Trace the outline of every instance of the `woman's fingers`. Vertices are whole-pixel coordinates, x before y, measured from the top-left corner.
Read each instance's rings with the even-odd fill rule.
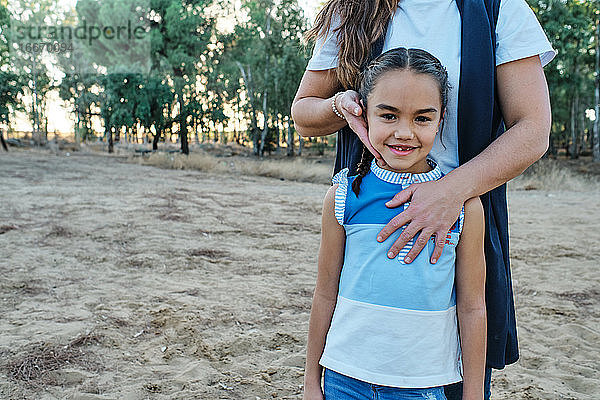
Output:
[[[382,242],[388,239],[389,236],[394,232],[410,222],[413,219],[407,209],[406,211],[400,213],[390,220],[390,221],[379,233],[377,237],[377,241]],[[409,233],[405,230],[400,236],[401,238],[405,238]],[[408,243],[412,237],[411,235],[405,242],[404,244]],[[397,253],[394,254],[394,258]]]
[[[370,142],[368,134],[368,128],[367,123],[362,116],[356,117],[352,116],[347,119],[349,127],[353,130],[370,153],[373,154],[376,159],[382,162],[383,159],[378,151],[374,148]]]
[[[421,229],[414,223],[410,223],[402,232],[399,236],[388,251],[388,258],[395,258],[398,254],[410,241]],[[408,256],[403,260],[408,263],[407,258]],[[413,246],[413,249],[416,245],[416,242]]]
[[[368,135],[368,128],[366,123],[362,117],[356,117],[355,121],[349,122],[350,128],[354,131],[370,153],[374,155],[378,160],[382,160],[382,158],[378,151],[374,149],[370,142]]]
[[[360,104],[360,97],[357,91],[349,90],[339,97],[339,100],[341,109],[346,111],[351,114],[355,116],[360,116],[362,112],[362,108]]]
[[[408,209],[407,210],[399,214],[390,221],[379,233],[377,239],[380,242],[385,241],[394,231],[411,222],[412,218]],[[402,205],[410,200],[417,185],[410,185],[410,186],[398,193],[389,201],[385,204],[389,208],[393,208]],[[405,242],[409,242],[410,238]]]
[[[412,262],[426,245],[434,234],[436,238],[434,251],[431,257],[431,263],[438,262],[445,244],[446,237],[452,224],[456,222],[462,206],[462,200],[457,198],[452,188],[445,185],[442,177],[442,180],[414,184],[400,192],[385,205],[389,207],[396,207],[409,201],[410,203],[407,208],[395,217],[380,231],[377,239],[380,243],[385,240],[396,230],[406,225],[403,231],[388,252],[388,257],[395,258],[399,252],[417,233],[421,232],[404,259],[406,263]]]
[[[435,247],[434,251],[430,260],[432,264],[435,264],[440,258],[445,244],[447,232],[439,231],[435,233]]]
[[[350,128],[354,131],[370,153],[372,153],[377,160],[383,163],[383,159],[379,153],[371,144],[368,135],[368,127],[366,119],[364,117],[364,111],[362,107],[359,94],[355,91],[351,90],[347,90],[336,99],[336,106],[343,114]]]
[[[409,263],[413,261],[427,244],[429,240],[433,235],[434,231],[430,229],[423,229],[419,234],[414,243],[411,249],[404,259],[404,263]]]
[[[399,192],[389,201],[385,204],[389,208],[394,208],[404,204],[405,203],[409,202],[414,192],[417,188],[418,184],[413,184]]]

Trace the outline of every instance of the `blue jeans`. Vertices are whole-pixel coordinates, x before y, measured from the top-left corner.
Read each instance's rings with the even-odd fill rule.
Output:
[[[324,392],[325,400],[446,400],[443,387],[421,388],[401,388],[377,385],[369,383],[346,376],[325,368],[324,375]]]
[[[445,394],[448,400],[462,400],[462,382],[452,384],[444,387]],[[486,367],[485,371],[484,388],[484,400],[491,400],[491,373],[492,369]]]

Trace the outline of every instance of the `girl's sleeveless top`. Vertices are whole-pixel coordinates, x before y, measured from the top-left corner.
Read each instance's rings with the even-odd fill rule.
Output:
[[[362,179],[359,197],[350,188],[355,177],[348,177],[348,169],[341,170],[333,179],[338,185],[335,196],[335,216],[346,232],[344,263],[341,272],[337,301],[320,364],[339,373],[364,381],[380,385],[411,388],[441,386],[462,380],[462,366],[456,314],[455,271],[455,252],[464,219],[464,209],[448,234],[442,255],[436,264],[429,263],[435,246],[432,239],[411,264],[404,264],[403,259],[414,243],[414,239],[393,259],[387,258],[387,252],[403,229],[399,229],[383,243],[376,242],[377,233],[397,214],[408,207],[408,203],[398,208],[386,208],[385,203],[410,184],[440,179],[443,174],[434,161],[428,160],[433,170],[422,174],[397,173],[381,169],[373,160],[370,172]]]

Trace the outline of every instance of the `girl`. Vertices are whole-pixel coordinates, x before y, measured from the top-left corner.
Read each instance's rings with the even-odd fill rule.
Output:
[[[357,176],[348,176],[348,168],[338,172],[324,201],[317,281],[310,318],[305,375],[304,399],[362,399],[446,399],[442,386],[464,380],[463,400],[483,399],[486,317],[484,294],[485,266],[483,247],[484,225],[482,205],[477,197],[467,201],[459,218],[445,237],[446,246],[435,266],[430,259],[435,243],[428,243],[426,249],[409,265],[400,258],[390,259],[387,255],[388,242],[380,243],[376,240],[378,232],[396,213],[384,204],[401,189],[413,183],[437,180],[443,175],[438,165],[428,156],[444,118],[449,88],[447,72],[437,59],[423,50],[399,48],[387,52],[375,59],[363,72],[359,91],[366,115],[370,143],[381,156],[383,161],[375,160],[369,151],[364,149]],[[324,392],[321,387],[322,366],[324,369]],[[460,345],[456,316],[460,326]]]

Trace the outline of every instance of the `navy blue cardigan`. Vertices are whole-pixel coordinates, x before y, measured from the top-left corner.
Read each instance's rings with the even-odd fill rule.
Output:
[[[496,84],[495,51],[496,45],[495,28],[499,10],[500,0],[456,0],[460,12],[462,24],[461,43],[461,58],[458,111],[458,140],[459,162],[462,165],[477,155],[505,131],[497,97]],[[481,196],[485,214],[485,253],[487,268],[486,287],[487,325],[487,366],[499,369],[508,364],[516,362],[519,356],[509,258],[508,216],[505,184]],[[363,146],[357,136],[346,126],[338,133],[336,163],[334,173],[344,168],[350,168],[350,174],[354,173],[360,160]],[[382,53],[384,34],[375,44],[371,52],[371,59]]]

